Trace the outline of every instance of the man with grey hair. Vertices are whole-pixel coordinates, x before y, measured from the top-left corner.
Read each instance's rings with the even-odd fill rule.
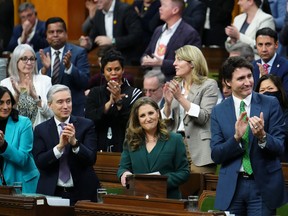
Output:
[[[71,91],[67,86],[59,84],[54,84],[47,94],[48,105],[55,115],[52,118],[36,126],[34,132],[34,137],[33,154],[35,161],[40,173],[40,178],[38,183],[36,192],[42,194],[70,199],[70,205],[74,205],[79,200],[86,200],[97,201],[97,189],[100,185],[97,177],[92,166],[95,164],[97,155],[97,140],[93,121],[80,117],[72,116],[72,102]]]
[[[33,4],[28,2],[23,2],[25,3],[20,4],[18,8],[18,12],[21,22],[22,23],[14,27],[13,31],[12,36],[8,45],[7,50],[13,52],[14,49],[17,45],[22,44],[26,44],[24,43],[31,45],[35,51],[36,52],[40,49],[44,48],[48,46],[49,46],[46,40],[45,29],[45,22],[41,21],[37,19],[37,13],[35,8]]]
[[[228,48],[227,50],[229,53],[229,57],[235,56],[239,56],[243,57],[249,61],[249,62],[253,62],[254,60],[254,51],[250,45],[246,43],[240,42],[238,43],[237,43]]]
[[[157,101],[157,103],[161,110],[164,106],[165,101],[163,95],[163,88],[165,81],[165,76],[161,71],[161,70],[154,69],[149,71],[144,75],[143,85],[143,89],[142,91],[144,96],[146,96],[151,97],[156,103]]]

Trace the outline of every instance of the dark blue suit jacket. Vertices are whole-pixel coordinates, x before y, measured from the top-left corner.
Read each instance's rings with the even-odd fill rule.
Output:
[[[282,57],[277,54],[270,71],[270,74],[273,74],[281,78],[283,86],[285,90],[287,95],[288,95],[288,60]],[[259,68],[257,64],[257,63],[261,63],[261,62],[260,58],[259,60],[253,62],[253,68],[254,66],[253,74],[254,82],[254,86],[256,86],[258,82],[260,74]]]
[[[61,64],[60,69],[60,76],[59,74],[60,83],[69,87],[71,91],[73,103],[72,108],[72,114],[78,116],[84,116],[84,109],[86,101],[86,97],[84,92],[87,87],[90,76],[90,68],[88,60],[87,53],[85,49],[75,45],[66,42],[63,55],[69,51],[67,50],[71,50],[72,55],[71,59],[72,67],[71,75],[64,73],[65,68],[63,64]],[[39,71],[43,67],[39,53],[37,53],[37,62]],[[49,52],[51,58],[51,47],[44,48],[44,53]],[[47,75],[51,77],[51,67],[47,71]],[[63,62],[63,57],[62,60]]]
[[[277,98],[256,93],[253,92],[251,104],[250,116],[260,116],[260,112],[263,112],[265,125],[264,128],[267,135],[267,139],[266,146],[262,149],[259,147],[257,138],[253,136],[251,130],[249,134],[249,151],[251,163],[256,183],[259,187],[263,200],[269,208],[274,209],[280,206],[286,202],[286,197],[283,173],[279,157],[284,151],[284,139],[285,139],[283,114]],[[242,163],[242,158],[244,150],[234,138],[235,130],[235,124],[236,120],[233,97],[230,97],[213,108],[211,116],[211,127],[212,137],[211,142],[212,158],[217,164],[221,164],[221,168],[219,172],[219,177],[216,195],[215,208],[222,210],[226,210],[229,206],[236,190],[238,174]],[[246,190],[244,187],[240,190]]]
[[[89,200],[96,201],[97,189],[99,186],[99,182],[92,166],[95,164],[97,155],[97,141],[94,124],[91,120],[80,117],[71,116],[70,121],[74,125],[76,132],[75,138],[80,142],[79,152],[77,154],[73,153],[70,145],[69,144],[68,162],[73,180],[75,189],[77,191],[79,200]],[[59,137],[54,117],[36,126],[34,130],[34,138],[33,155],[37,166],[40,172],[40,177],[37,188],[37,193],[48,195],[54,195],[57,184],[59,169],[59,159],[56,158],[53,152],[53,148],[59,143]]]
[[[37,51],[38,53],[39,49],[43,49],[49,46],[49,45],[46,39],[45,24],[45,22],[38,20],[35,33],[33,38],[32,39],[29,43],[33,48],[36,53]],[[15,26],[13,30],[12,36],[8,45],[8,46],[7,50],[13,52],[13,51],[18,44],[17,39],[22,36],[21,35],[23,30],[22,25],[18,24],[20,25]]]
[[[161,69],[162,71],[165,75],[168,80],[172,79],[174,75],[175,77],[176,72],[173,63],[175,59],[175,51],[181,47],[185,45],[192,45],[196,46],[200,48],[201,46],[201,39],[197,31],[191,26],[184,21],[182,20],[179,25],[178,27],[170,39],[167,45],[166,51]],[[143,56],[147,55],[151,55],[150,56],[154,53],[157,42],[160,37],[162,33],[162,31],[163,25],[158,27],[157,27],[146,50],[145,51]]]

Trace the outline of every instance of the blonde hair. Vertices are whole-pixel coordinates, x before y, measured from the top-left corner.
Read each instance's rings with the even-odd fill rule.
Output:
[[[157,126],[157,130],[156,134],[159,140],[160,139],[167,140],[169,137],[169,133],[165,124],[161,117],[161,113],[160,113],[158,105],[154,100],[149,97],[141,97],[134,103],[131,110],[129,119],[128,123],[128,127],[126,131],[124,144],[124,148],[128,148],[129,150],[136,151],[145,140],[145,132],[141,126],[139,120],[138,113],[139,115],[139,108],[142,106],[147,105],[147,104],[152,106],[158,113],[159,111],[159,120]]]
[[[191,70],[191,75],[189,81],[188,79],[188,84],[191,85],[192,83],[201,84],[208,78],[208,69],[207,62],[203,54],[200,49],[195,46],[190,45],[186,45],[176,50],[176,58],[178,58],[186,61],[191,63],[193,66]]]

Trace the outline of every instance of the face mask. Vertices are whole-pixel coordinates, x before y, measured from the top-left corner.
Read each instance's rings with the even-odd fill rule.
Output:
[[[282,99],[281,95],[282,96],[280,92],[281,91],[277,91],[273,92],[265,92],[263,93],[264,95],[273,96],[277,98],[280,103],[281,101],[281,97]]]

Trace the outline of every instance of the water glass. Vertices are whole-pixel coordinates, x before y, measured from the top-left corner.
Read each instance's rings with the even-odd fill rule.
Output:
[[[99,203],[103,203],[103,196],[106,195],[107,195],[107,190],[104,188],[98,188],[97,191],[97,202]]]
[[[13,185],[15,194],[18,195],[22,194],[22,182],[14,182]]]
[[[188,196],[188,211],[192,212],[197,211],[198,211],[198,202],[199,198],[198,196],[194,196],[190,195],[192,196]]]

